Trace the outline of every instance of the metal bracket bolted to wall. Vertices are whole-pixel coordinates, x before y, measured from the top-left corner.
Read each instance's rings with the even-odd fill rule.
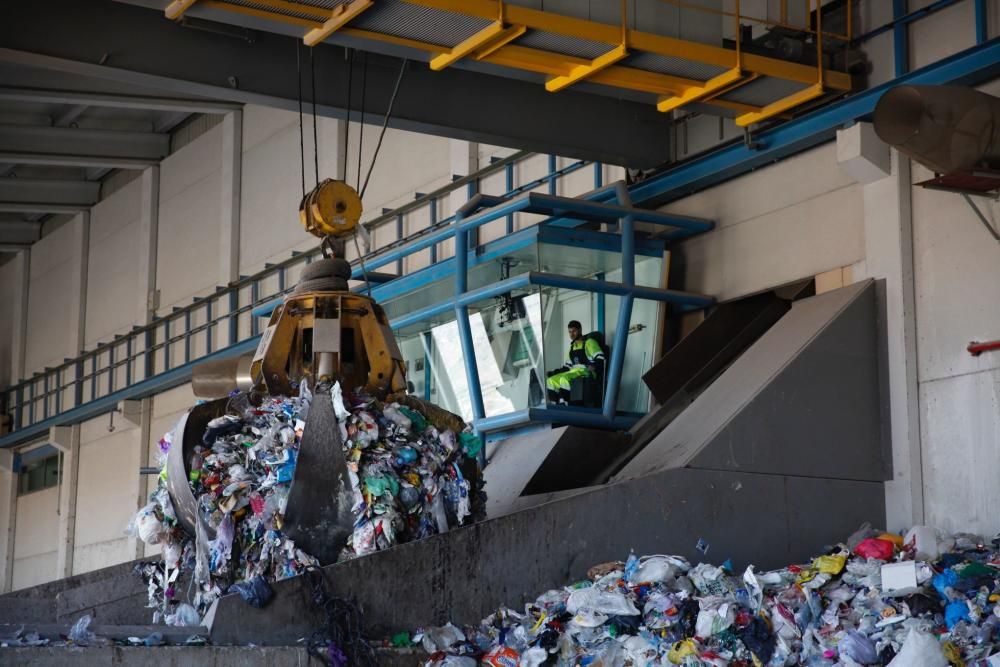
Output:
[[[996,241],[1000,242],[1000,233],[989,221],[973,200],[972,200],[970,195],[962,193],[962,196],[976,215],[983,225],[989,232],[994,239]]]

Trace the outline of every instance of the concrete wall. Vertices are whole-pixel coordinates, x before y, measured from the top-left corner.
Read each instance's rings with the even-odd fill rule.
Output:
[[[142,180],[136,178],[93,207],[91,213],[91,238],[87,282],[87,302],[85,328],[85,348],[90,349],[96,345],[130,329],[135,323],[136,310],[134,306],[139,300],[145,288],[143,283],[137,279],[139,271],[139,226],[141,214]]]
[[[837,165],[835,144],[827,144],[671,204],[664,208],[673,212],[710,218],[717,222],[716,230],[681,243],[675,260],[683,267],[684,289],[711,294],[722,300],[753,293],[862,260],[865,253],[861,189]]]
[[[16,502],[16,519],[13,556],[13,565],[12,588],[17,589],[27,587],[56,578],[57,567],[59,518],[57,512],[59,490],[57,486],[17,497]]]

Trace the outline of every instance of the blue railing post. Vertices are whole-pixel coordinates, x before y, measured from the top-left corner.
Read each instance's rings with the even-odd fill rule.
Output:
[[[403,214],[398,214],[396,220],[396,240],[401,241],[403,237]],[[403,260],[401,257],[396,264],[396,272],[398,276],[403,275]]]
[[[116,370],[115,365],[115,354],[116,344],[113,340],[108,347],[109,364],[108,365],[108,393],[113,393],[114,391]]]
[[[251,303],[252,307],[256,307],[260,298],[259,289],[259,281],[256,280],[251,283]],[[259,323],[257,318],[251,316],[251,335],[254,336],[258,335],[259,331]]]
[[[43,404],[42,411],[43,419],[47,419],[49,415],[50,382],[48,369],[43,370]]]
[[[238,288],[231,288],[229,299],[229,325],[228,337],[230,346],[236,344],[238,337],[238,316],[237,312],[239,308],[239,301]]]
[[[508,194],[512,192],[514,188],[514,164],[508,164],[505,168],[505,194]],[[506,217],[506,233],[509,234],[513,233],[514,227],[514,214],[512,213]]]
[[[594,170],[594,188],[597,189],[603,187],[603,164],[599,162],[594,162],[593,166]]]
[[[988,17],[987,0],[975,0],[975,16],[976,44],[982,44],[988,40],[988,24],[987,19]]]
[[[548,179],[548,190],[549,194],[556,195],[557,193],[557,177],[555,172],[557,171],[557,156],[551,153],[548,157],[549,174]]]
[[[596,294],[596,329],[602,333],[606,332],[606,295],[602,292]],[[604,281],[606,277],[604,272],[602,272],[595,275],[595,279],[599,281]]]
[[[184,331],[183,335],[184,339],[184,362],[189,364],[191,356],[191,314],[189,310],[184,313]]]
[[[164,332],[164,339],[163,343],[164,355],[164,371],[170,370],[170,363],[171,345],[170,340],[171,336],[170,329],[170,319],[166,318],[163,320]]]
[[[900,21],[893,26],[893,41],[895,76],[899,77],[903,75],[908,71],[909,51],[908,33],[909,28],[907,23],[900,20],[908,13],[907,0],[892,0],[893,20]]]
[[[13,415],[13,426],[14,430],[19,430],[22,425],[23,397],[23,384],[18,384],[15,389],[15,409]]]
[[[210,298],[206,300],[206,349],[205,354],[211,354],[213,350],[213,330],[214,326],[213,321],[213,316],[212,301]]]
[[[74,407],[79,407],[83,402],[83,393],[84,381],[83,377],[85,372],[83,358],[80,358],[75,365],[74,390]]]
[[[438,221],[438,203],[436,198],[431,198],[429,202],[429,227],[434,227]],[[431,266],[437,262],[437,244],[432,244],[429,249],[429,258]]]
[[[465,294],[468,288],[468,231],[461,226],[465,213],[461,207],[454,216],[455,234],[455,268],[456,320],[459,331],[470,400],[474,421],[485,417],[485,410],[479,378],[478,367],[467,306],[456,300]]]

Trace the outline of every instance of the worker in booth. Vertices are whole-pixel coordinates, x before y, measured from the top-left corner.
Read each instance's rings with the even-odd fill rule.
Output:
[[[547,373],[547,385],[549,401],[553,403],[569,404],[571,383],[576,378],[602,378],[606,356],[604,349],[595,334],[583,336],[581,322],[573,320],[568,323],[568,333],[570,340],[566,361],[563,366]]]

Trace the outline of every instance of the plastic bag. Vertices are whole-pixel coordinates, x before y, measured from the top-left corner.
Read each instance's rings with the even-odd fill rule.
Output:
[[[74,623],[67,636],[70,641],[76,644],[86,645],[95,639],[96,635],[88,629],[93,618],[88,614],[82,616]]]
[[[879,662],[878,654],[875,645],[872,640],[853,630],[849,630],[845,636],[841,639],[837,647],[838,651],[841,656],[845,656],[862,665],[874,664]]]
[[[733,625],[735,618],[735,605],[723,599],[703,599],[700,603],[701,608],[698,614],[696,622],[696,633],[698,637],[706,638],[724,631]]]
[[[639,615],[640,613],[631,600],[621,593],[600,591],[597,587],[593,586],[576,590],[571,593],[567,602],[567,611],[572,614],[576,614],[582,610],[589,610],[610,616],[626,616]]]
[[[199,626],[201,623],[201,618],[197,611],[189,604],[185,603],[181,603],[173,614],[168,615],[165,619],[166,625],[177,626]]]
[[[157,503],[149,503],[137,512],[127,532],[134,534],[143,542],[149,545],[153,545],[161,543],[166,537],[168,532],[158,517],[155,510]]]
[[[331,398],[335,413],[338,420],[342,421],[346,419],[350,416],[350,412],[346,408],[344,403],[342,390],[339,381],[335,382],[331,390]]]
[[[430,654],[440,651],[446,650],[454,644],[465,640],[466,638],[463,632],[457,627],[450,622],[445,625],[440,627],[425,630],[421,642],[423,647],[426,652]],[[471,664],[475,665],[474,660]]]
[[[230,591],[239,593],[243,600],[252,606],[262,609],[273,596],[273,590],[266,580],[259,575],[251,579],[239,582],[230,587]]]
[[[936,638],[931,634],[914,629],[910,631],[899,652],[893,660],[889,663],[888,667],[948,667],[948,662]]]
[[[854,553],[864,558],[873,558],[885,561],[891,560],[894,553],[895,546],[891,541],[874,538],[868,538],[859,543],[854,550]]]
[[[654,583],[668,581],[675,579],[678,573],[687,571],[691,568],[687,563],[678,557],[672,556],[657,555],[644,557],[638,560],[638,565],[633,571],[629,572],[627,579],[630,583],[643,583],[647,582]]]
[[[539,667],[544,664],[548,657],[548,653],[543,648],[537,647],[533,647],[522,653],[518,667]]]

